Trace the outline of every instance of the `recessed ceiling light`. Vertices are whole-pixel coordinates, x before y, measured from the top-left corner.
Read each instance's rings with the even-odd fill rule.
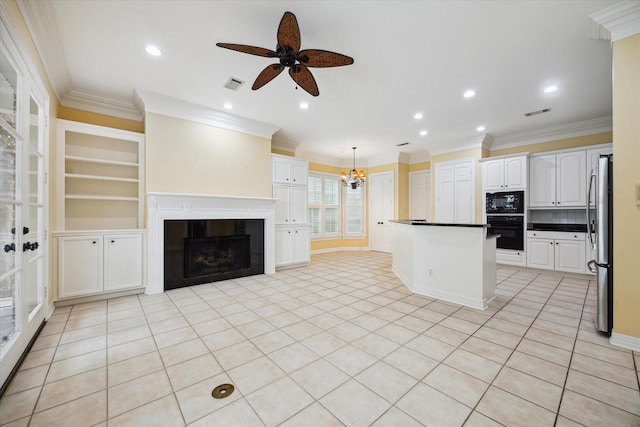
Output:
[[[545,86],[544,93],[550,93],[554,92],[558,90],[558,86],[554,85],[550,85],[546,87]]]
[[[475,91],[471,89],[467,90],[466,90],[463,95],[466,98],[470,98],[474,96],[475,95]]]
[[[145,48],[145,49],[147,53],[153,56],[160,56],[162,53],[158,47],[150,45]]]
[[[305,110],[309,108],[309,104],[305,102],[301,102],[299,106],[301,109]]]
[[[421,130],[420,133],[421,136],[426,136],[428,134],[427,130]]]
[[[479,126],[475,129],[478,131],[484,131],[486,129],[485,126],[481,126],[483,125]]]
[[[414,114],[414,119],[418,120],[423,118],[423,113],[418,113]]]
[[[229,110],[233,109],[233,105],[230,103],[225,103],[224,106],[224,108]]]

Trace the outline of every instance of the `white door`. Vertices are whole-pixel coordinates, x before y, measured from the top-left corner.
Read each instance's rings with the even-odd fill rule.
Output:
[[[288,228],[282,229],[276,229],[275,250],[275,265],[278,266],[289,264],[292,262],[293,256],[293,242],[292,229]]]
[[[371,175],[367,181],[369,196],[369,245],[371,250],[383,252],[392,252],[392,233],[390,220],[394,219],[393,211],[394,203],[394,187],[393,172],[387,172],[383,173]]]
[[[410,172],[410,178],[409,219],[419,219],[430,220],[430,171]]]
[[[474,187],[473,182],[473,162],[469,161],[463,161],[455,164],[454,175],[455,184],[454,219],[454,223],[469,224],[474,223],[475,209]]]
[[[62,298],[99,293],[103,291],[103,241],[102,236],[85,236],[60,237],[58,250],[59,262],[58,282],[59,286],[59,297]]]
[[[455,214],[454,210],[455,204],[454,164],[436,164],[436,222],[451,223],[455,222]]]
[[[289,204],[290,222],[293,225],[301,225],[307,223],[308,204],[306,187],[291,187],[290,190]]]
[[[142,286],[142,234],[123,234],[121,235],[105,235],[104,240],[104,291]]]
[[[29,87],[29,81],[17,72],[13,61],[6,56],[4,48],[0,53],[0,128],[0,385],[5,382],[15,365],[44,320],[46,305],[45,284],[47,280],[45,228],[46,218],[46,194],[45,190],[46,140],[45,124],[46,120],[46,103],[36,101],[43,98],[34,94],[35,87]]]
[[[308,262],[310,255],[309,230],[308,228],[300,228],[298,229],[291,230],[292,236],[292,263]]]

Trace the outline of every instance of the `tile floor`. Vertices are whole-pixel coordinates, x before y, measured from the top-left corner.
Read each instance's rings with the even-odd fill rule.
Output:
[[[0,403],[0,424],[4,426],[277,426],[538,426],[640,426],[640,401],[638,373],[640,354],[610,346],[607,339],[594,333],[594,281],[503,267],[498,270],[497,297],[485,312],[411,294],[390,271],[391,256],[372,252],[340,252],[313,256],[310,266],[259,276],[184,288],[153,296],[140,295],[57,308]],[[237,390],[226,399],[212,399],[211,390],[221,383],[233,383]]]

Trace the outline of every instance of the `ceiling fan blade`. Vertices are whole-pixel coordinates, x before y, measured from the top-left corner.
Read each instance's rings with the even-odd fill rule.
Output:
[[[308,67],[332,67],[350,65],[354,63],[354,61],[351,57],[337,53],[318,49],[306,49],[301,51],[297,55],[301,63]]]
[[[279,64],[271,64],[264,69],[258,76],[255,81],[252,87],[253,90],[257,90],[266,84],[277,76],[283,71],[285,67]]]
[[[300,48],[301,40],[299,28],[295,15],[290,12],[285,12],[282,18],[278,28],[277,38],[278,44],[281,47],[289,46],[292,53],[298,52]]]
[[[265,57],[277,57],[277,55],[274,51],[264,48],[246,45],[226,43],[216,43],[217,46],[220,47],[245,53]]]
[[[306,91],[313,96],[319,96],[319,91],[315,80],[308,68],[301,64],[297,64],[289,68],[289,73],[293,80],[301,87]]]

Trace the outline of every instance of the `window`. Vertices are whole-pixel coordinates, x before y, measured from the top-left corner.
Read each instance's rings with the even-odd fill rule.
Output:
[[[344,205],[344,220],[345,226],[344,235],[349,237],[364,236],[364,187],[359,187],[355,189],[349,188],[345,188]]]
[[[340,184],[339,177],[331,175],[310,174],[308,180],[308,216],[311,229],[311,238],[337,238],[340,234]]]

